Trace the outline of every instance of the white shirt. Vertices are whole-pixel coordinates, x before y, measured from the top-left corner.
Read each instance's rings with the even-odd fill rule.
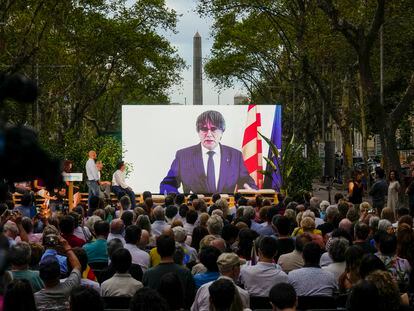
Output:
[[[190,310],[193,311],[208,311],[210,310],[209,291],[209,286],[214,282],[208,282],[200,287],[197,292],[195,299],[192,306]],[[239,292],[240,296],[243,306],[243,308],[249,308],[250,304],[250,298],[249,293],[245,290],[236,285],[235,285]],[[219,279],[225,278],[234,282],[232,279],[225,276],[220,276]]]
[[[96,167],[95,160],[91,158],[90,157],[86,163],[86,167],[87,179],[92,181],[93,180],[98,181],[99,179],[99,173],[97,168]]]
[[[221,149],[219,143],[216,148],[213,150],[211,150],[215,152],[213,156],[214,167],[215,171],[215,179],[216,189],[217,189],[219,180],[221,160]],[[208,153],[210,150],[206,149],[205,147],[201,145],[202,151],[203,161],[205,174],[207,177],[207,168],[209,156]]]
[[[124,246],[125,250],[126,249],[130,252],[132,259],[132,264],[135,264],[140,265],[141,268],[144,274],[149,267],[150,263],[150,258],[149,254],[142,250],[137,247],[136,245],[127,243]]]
[[[122,188],[128,188],[128,186],[125,181],[125,176],[126,174],[120,170],[118,170],[113,174],[112,185],[115,186],[119,186]]]
[[[124,238],[121,234],[117,234],[109,233],[108,237],[107,238],[107,242],[111,241],[111,240],[116,238],[120,239],[124,246],[125,244],[126,243]]]
[[[272,263],[263,262],[259,261],[256,265],[242,265],[240,273],[240,279],[243,284],[245,288],[251,296],[267,297],[271,288],[276,284],[283,283],[288,281],[288,277],[286,273],[282,271],[280,266],[276,264]]]
[[[165,221],[160,220],[156,220],[151,226],[151,231],[152,235],[157,237],[162,234],[163,230],[166,229],[170,228],[170,224],[169,226]]]

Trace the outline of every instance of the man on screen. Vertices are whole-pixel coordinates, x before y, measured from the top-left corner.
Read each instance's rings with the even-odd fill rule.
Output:
[[[178,189],[182,183],[184,193],[234,193],[236,189],[257,189],[255,182],[250,176],[245,166],[241,152],[231,147],[220,144],[223,133],[225,130],[225,122],[222,114],[216,111],[211,110],[204,112],[198,116],[196,123],[196,129],[200,139],[200,143],[196,145],[186,148],[177,151],[176,156],[167,175],[160,184],[160,193],[178,192]]]

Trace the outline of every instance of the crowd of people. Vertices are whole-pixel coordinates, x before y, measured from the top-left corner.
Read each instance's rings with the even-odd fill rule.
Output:
[[[303,297],[332,297],[347,310],[409,310],[414,303],[414,244],[413,219],[407,207],[398,206],[394,209],[376,204],[375,208],[366,202],[355,204],[338,193],[333,204],[307,193],[299,203],[279,194],[277,203],[258,195],[254,198],[246,198],[239,194],[235,195],[236,206],[229,206],[227,199],[215,194],[210,205],[196,195],[168,194],[163,205],[155,205],[150,192],[143,192],[143,203],[136,205],[129,192],[124,190],[116,206],[107,205],[90,182],[91,195],[86,205],[79,204],[72,210],[55,210],[49,215],[37,214],[31,195],[25,195],[20,205],[14,206],[12,201],[0,204],[1,224],[4,232],[0,235],[0,262],[3,289],[1,297],[4,311],[15,310],[103,310],[116,298],[125,299],[129,310],[243,310],[254,309],[257,298],[268,299],[268,309],[281,310],[295,310]],[[120,177],[119,187],[123,190],[121,165],[115,179]]]

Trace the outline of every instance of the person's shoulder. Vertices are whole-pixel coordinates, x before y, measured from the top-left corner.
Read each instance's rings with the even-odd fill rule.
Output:
[[[232,153],[230,154],[234,155],[241,155],[241,151],[237,149],[226,145],[220,144],[221,146],[222,152]]]
[[[196,144],[188,147],[177,150],[177,156],[181,156],[180,155],[192,153],[197,151],[200,150],[200,144]]]

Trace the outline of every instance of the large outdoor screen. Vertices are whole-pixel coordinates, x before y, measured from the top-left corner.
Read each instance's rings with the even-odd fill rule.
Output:
[[[256,114],[248,113],[248,105],[232,106],[211,105],[207,106],[151,105],[130,105],[122,107],[122,136],[124,152],[124,161],[130,164],[132,169],[127,176],[127,182],[137,194],[146,190],[163,194],[171,192],[190,193],[233,193],[237,189],[258,188],[247,168],[251,163],[246,163],[242,153],[243,140],[248,142],[249,153],[254,153],[256,145],[256,136],[250,127],[245,135],[246,125],[252,125],[252,118],[260,113],[261,124],[260,129],[261,133],[270,138],[274,127],[276,106],[256,106]],[[268,156],[268,144],[262,140],[262,153],[257,149],[258,154]]]

